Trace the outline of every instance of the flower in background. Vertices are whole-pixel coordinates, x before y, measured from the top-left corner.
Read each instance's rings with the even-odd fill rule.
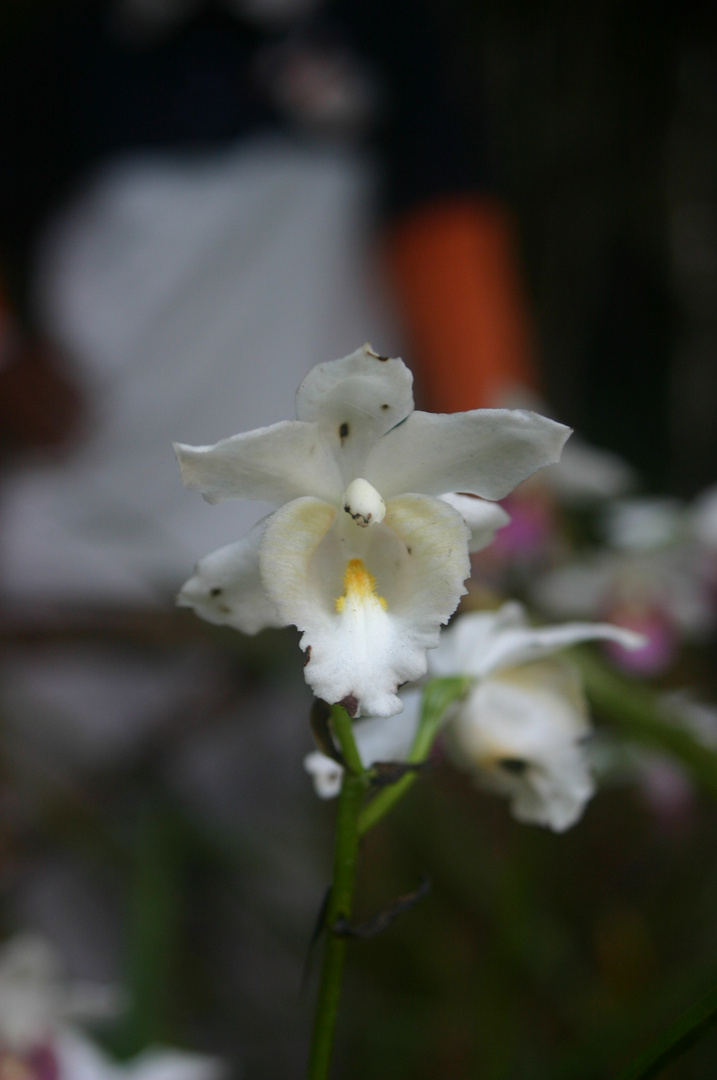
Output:
[[[678,500],[669,498],[642,498],[619,501],[609,508],[602,525],[609,550],[592,552],[543,576],[531,587],[531,596],[538,608],[553,617],[601,617],[644,635],[643,647],[626,651],[617,641],[606,646],[613,661],[632,674],[650,676],[666,670],[674,661],[682,638],[700,638],[715,624],[715,597],[706,586],[704,542],[690,526],[691,514]]]
[[[348,357],[314,367],[297,391],[297,420],[281,422],[204,447],[175,446],[184,484],[212,501],[238,497],[271,501],[280,507],[244,538],[201,561],[179,595],[179,603],[193,607],[202,617],[252,633],[268,625],[296,625],[303,633],[301,644],[307,655],[305,678],[318,697],[343,705],[352,716],[389,716],[402,710],[396,687],[426,673],[426,650],[436,646],[440,629],[454,611],[468,577],[470,540],[481,547],[504,519],[492,511],[492,526],[479,500],[444,495],[455,492],[496,501],[536,470],[557,460],[570,429],[531,412],[483,409],[446,416],[413,411],[412,376],[401,360],[381,357],[366,345]]]
[[[73,1021],[102,1019],[116,1015],[123,1005],[116,988],[90,983],[72,983],[64,977],[58,954],[44,939],[30,934],[20,934],[6,942],[0,950],[0,1078],[10,1080],[159,1080],[223,1080],[227,1073],[216,1059],[173,1051],[149,1051],[126,1065],[115,1064],[72,1025]]]
[[[520,821],[544,825],[561,832],[577,821],[595,788],[582,744],[590,730],[586,704],[577,670],[566,660],[553,655],[574,644],[594,640],[618,641],[626,647],[639,647],[643,640],[632,632],[612,625],[574,623],[536,628],[530,627],[521,604],[510,602],[494,613],[475,612],[462,616],[443,635],[438,649],[428,661],[431,676],[469,675],[475,680],[469,694],[456,708],[447,729],[449,747],[455,763],[468,769],[480,787],[509,797],[513,815]]]

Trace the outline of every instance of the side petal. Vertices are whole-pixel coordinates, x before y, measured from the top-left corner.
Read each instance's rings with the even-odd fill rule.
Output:
[[[283,421],[276,424],[233,436],[210,446],[193,447],[175,442],[174,447],[180,467],[182,481],[185,486],[201,493],[210,504],[232,498],[260,500],[279,505],[306,494],[337,502],[343,493],[342,479],[332,453],[322,439],[316,424],[293,421]]]
[[[413,413],[398,427],[388,431],[370,453],[363,476],[386,498],[406,491],[437,495],[447,491],[465,492],[495,501],[504,497],[518,484],[537,470],[559,460],[562,448],[572,429],[529,411],[484,409],[454,414]]]
[[[369,715],[387,717],[403,710],[396,687],[426,673],[426,649],[436,646],[441,624],[449,618],[463,592],[469,569],[466,527],[458,513],[440,500],[410,495],[388,503],[385,521],[370,529],[359,529],[344,514],[334,527],[336,510],[314,499],[300,499],[278,510],[267,526],[261,553],[262,578],[283,620],[303,630],[302,646],[309,653],[304,676],[316,694],[332,703],[341,702],[352,716]]]
[[[497,611],[484,611],[470,612],[460,615],[441,636],[438,648],[429,656],[429,671],[432,676],[447,677],[456,675],[477,676],[481,674],[483,659],[494,647],[496,639],[500,640],[503,633],[510,630],[527,629],[529,624],[523,606],[516,601],[508,601]]]
[[[492,542],[497,531],[509,523],[511,519],[509,514],[499,504],[473,496],[456,493],[447,493],[439,497],[459,512],[471,532],[469,543],[469,553],[475,553],[482,550]]]
[[[211,623],[230,626],[247,634],[254,634],[265,628],[286,625],[277,614],[275,606],[268,597],[261,581],[259,563],[259,548],[268,518],[260,522],[241,540],[221,548],[205,557],[197,564],[194,575],[185,583],[177,597],[177,605],[192,608],[198,615]]]
[[[330,799],[335,797],[340,793],[344,770],[340,764],[320,751],[316,750],[304,756],[303,765],[305,770],[311,777],[316,795],[322,799]]]
[[[511,601],[495,613],[469,613],[463,616],[444,634],[436,656],[431,658],[432,673],[438,675],[461,674],[484,677],[496,671],[542,659],[573,645],[594,640],[613,641],[628,649],[638,649],[646,644],[643,636],[623,627],[604,623],[573,623],[535,628],[528,625],[522,606]]]
[[[300,385],[296,398],[297,416],[299,420],[318,424],[323,439],[338,463],[345,485],[363,473],[364,464],[371,448],[386,432],[404,420],[413,411],[412,374],[399,358],[379,357],[369,345],[365,345],[348,357],[315,366]]]

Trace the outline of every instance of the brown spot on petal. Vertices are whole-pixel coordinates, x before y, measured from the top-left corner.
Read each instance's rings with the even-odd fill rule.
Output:
[[[342,443],[349,436],[350,430],[348,422],[343,422],[339,427],[338,432]]]
[[[211,588],[209,593],[210,597],[215,598],[221,595],[223,590],[219,586]]]
[[[351,718],[355,717],[358,711],[359,706],[359,702],[354,694],[350,694],[337,703],[344,708]]]
[[[311,645],[309,645],[305,652],[305,657],[303,666],[306,667],[310,661],[311,657]]]
[[[381,409],[385,411],[388,410],[389,410],[390,406],[389,404],[385,403],[381,405]]]
[[[513,775],[519,776],[524,774],[528,768],[528,764],[525,760],[516,758],[506,758],[504,759],[500,759],[497,763],[503,770]]]

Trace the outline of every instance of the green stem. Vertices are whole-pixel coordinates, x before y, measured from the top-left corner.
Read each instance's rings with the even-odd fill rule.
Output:
[[[326,940],[311,1043],[307,1080],[326,1080],[329,1074],[346,952],[347,939],[338,935],[333,929],[339,919],[351,920],[352,907],[359,839],[358,818],[367,784],[364,774],[357,776],[346,770],[339,798],[333,879],[324,922]]]
[[[331,706],[332,721],[348,770],[357,776],[363,776],[365,772],[354,737],[350,717],[342,706],[336,704]]]
[[[442,722],[445,711],[457,698],[464,696],[471,684],[471,680],[461,677],[434,679],[425,688],[419,725],[415,739],[407,758],[408,763],[420,764],[428,758]],[[364,809],[359,819],[359,835],[362,836],[377,824],[407,792],[415,782],[418,774],[415,770],[404,774],[397,782],[379,792]]]

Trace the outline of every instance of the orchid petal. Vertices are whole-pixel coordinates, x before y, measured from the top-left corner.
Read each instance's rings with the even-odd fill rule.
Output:
[[[317,424],[325,445],[329,447],[339,467],[345,484],[362,475],[363,465],[372,446],[392,428],[404,420],[413,411],[412,374],[400,359],[380,357],[367,344],[349,356],[314,367],[301,384],[296,397],[297,416],[299,420]],[[301,494],[320,494],[305,489]]]
[[[449,749],[458,763],[468,767],[476,783],[485,789],[507,796],[511,802],[511,811],[518,820],[547,826],[561,832],[576,822],[595,788],[581,744],[589,729],[578,676],[568,663],[553,660],[531,664],[503,675],[497,674],[477,684],[449,727]]]
[[[426,670],[425,650],[436,646],[441,624],[448,620],[463,592],[469,566],[466,548],[467,529],[458,512],[440,500],[408,494],[387,504],[385,521],[365,530],[355,525],[348,515],[340,514],[334,525],[336,510],[312,498],[298,499],[277,511],[267,523],[261,554],[262,580],[281,617],[304,632],[300,645],[309,652],[304,676],[316,695],[332,703],[341,702],[352,715],[392,716],[403,708],[395,690],[401,683],[419,678]]]
[[[487,547],[493,540],[496,532],[510,522],[510,515],[498,504],[475,496],[453,493],[440,495],[441,500],[446,502],[460,513],[471,532],[468,549],[470,553],[475,553]]]
[[[236,497],[264,501],[278,505],[307,494],[330,501],[339,500],[344,488],[336,461],[330,447],[323,441],[317,424],[298,421],[282,421],[276,424],[233,436],[210,446],[193,447],[175,442],[174,447],[180,466],[182,482],[188,488],[200,492],[208,502],[213,503]]]
[[[193,608],[197,614],[211,623],[231,626],[247,634],[254,634],[267,627],[277,627],[285,625],[280,619],[262,584],[259,563],[259,549],[268,519],[263,519],[240,541],[221,548],[200,560],[193,575],[183,586],[177,598],[177,605]]]
[[[613,641],[628,649],[636,649],[645,645],[645,637],[622,627],[601,623],[573,623],[535,628],[529,626],[521,605],[514,602],[505,605],[498,613],[470,613],[461,617],[451,629],[445,633],[438,651],[431,659],[432,673],[441,675],[460,674],[484,677],[497,670],[538,660],[576,644],[597,640]]]
[[[454,414],[436,414],[414,412],[401,424],[385,434],[369,455],[362,475],[386,497],[408,491],[439,496],[448,490],[473,494],[492,500],[502,499],[520,482],[542,467],[557,462],[570,429],[535,413],[519,410],[490,410],[486,409]]]

